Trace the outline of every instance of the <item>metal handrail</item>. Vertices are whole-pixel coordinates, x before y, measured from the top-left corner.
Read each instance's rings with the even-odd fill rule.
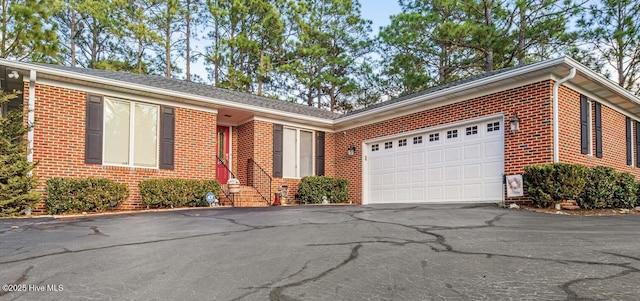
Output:
[[[273,179],[265,169],[260,166],[253,158],[248,159],[247,172],[248,185],[253,187],[268,205],[271,205],[271,187]],[[259,180],[260,181],[256,181],[256,170],[258,174]],[[267,190],[268,188],[268,193],[262,190]],[[267,188],[263,187],[267,184]]]
[[[235,207],[233,195],[230,192],[228,186],[226,186],[226,189],[224,188],[227,183],[220,183],[221,185],[221,189],[223,193],[231,203],[232,207]],[[232,178],[236,178],[234,174],[220,157],[216,156],[216,157],[218,161],[227,171],[232,177]]]

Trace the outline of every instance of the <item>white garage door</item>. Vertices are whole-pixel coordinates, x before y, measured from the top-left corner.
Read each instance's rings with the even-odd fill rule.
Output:
[[[444,202],[490,202],[502,200],[502,178],[504,162],[504,126],[501,119],[450,127],[393,139],[385,140],[367,144],[367,153],[368,175],[367,179],[368,199],[364,201],[370,204],[379,203]]]

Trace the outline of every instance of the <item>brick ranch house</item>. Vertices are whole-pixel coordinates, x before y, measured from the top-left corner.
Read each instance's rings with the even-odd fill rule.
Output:
[[[522,174],[526,165],[560,162],[610,166],[640,176],[640,99],[570,58],[559,58],[483,74],[384,102],[343,115],[306,106],[174,79],[160,77],[50,65],[0,60],[0,75],[2,88],[23,90],[22,96],[2,109],[30,108],[27,120],[36,125],[27,137],[33,151],[29,158],[38,162],[36,173],[41,181],[54,177],[104,177],[127,183],[132,194],[120,209],[137,209],[142,207],[136,185],[143,179],[168,178],[218,179],[222,184],[235,175],[244,187],[242,193],[262,192],[266,200],[247,204],[266,204],[273,199],[273,192],[283,185],[289,186],[289,198],[293,198],[300,178],[309,175],[324,175],[348,179],[350,201],[362,204],[424,202],[488,202],[522,200],[506,196],[503,175]],[[519,119],[519,129],[512,132],[510,122]]]

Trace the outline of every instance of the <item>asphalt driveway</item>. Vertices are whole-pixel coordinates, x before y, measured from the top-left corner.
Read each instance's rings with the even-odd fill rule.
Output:
[[[551,215],[499,208],[494,205],[465,205],[326,206],[309,206],[251,209],[210,209],[85,218],[70,220],[33,219],[0,219],[0,285],[0,300],[400,300],[637,300],[640,295],[640,216],[595,217]]]

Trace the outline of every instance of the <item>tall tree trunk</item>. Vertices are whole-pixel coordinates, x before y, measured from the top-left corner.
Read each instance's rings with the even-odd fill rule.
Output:
[[[493,44],[492,40],[494,37],[490,36],[492,37],[488,37],[488,42],[484,49],[485,55],[485,72],[489,72],[494,70],[494,53],[492,48]],[[492,22],[491,8],[493,5],[493,1],[484,1],[484,11],[485,23],[489,29],[493,27]]]
[[[165,28],[165,55],[166,65],[165,76],[169,78],[171,77],[171,20],[172,22],[171,13],[171,1],[167,1],[167,18]]]
[[[186,79],[187,81],[191,81],[191,73],[190,69],[191,61],[190,44],[191,28],[191,0],[187,0],[186,5],[185,19],[186,31],[185,44],[186,57],[185,55],[186,63]]]
[[[523,3],[523,5],[519,7],[519,11],[520,25],[518,31],[518,46],[516,54],[517,54],[518,64],[522,65],[526,63],[525,34],[527,29],[526,16],[526,4]]]
[[[70,48],[71,62],[71,66],[74,67],[76,66],[76,42],[75,40],[77,35],[76,26],[76,14],[71,8],[70,10],[71,14],[70,19],[71,17],[70,24]]]

